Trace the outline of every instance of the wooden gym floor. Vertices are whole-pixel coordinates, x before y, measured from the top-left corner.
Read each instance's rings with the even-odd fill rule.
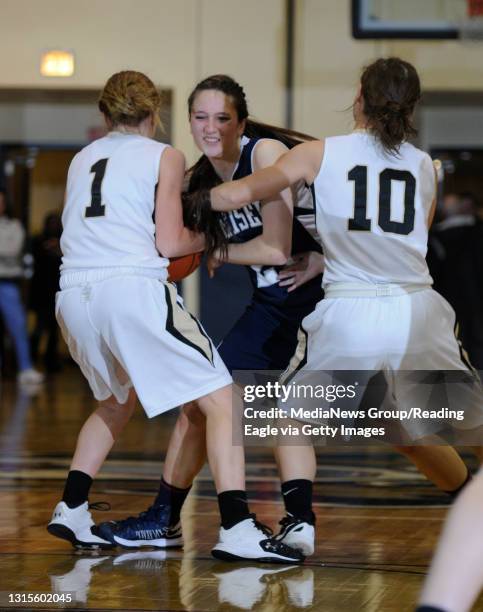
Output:
[[[35,397],[21,392],[13,382],[2,382],[0,407],[0,609],[58,609],[103,611],[188,610],[197,612],[247,610],[268,611],[309,610],[329,612],[410,612],[415,605],[447,507],[447,498],[423,479],[404,459],[385,447],[335,448],[319,452],[319,467],[315,498],[318,523],[316,554],[301,567],[220,563],[211,558],[210,549],[217,537],[218,517],[215,492],[207,469],[199,476],[183,512],[183,527],[186,544],[183,551],[120,550],[91,554],[77,554],[68,543],[49,536],[45,528],[55,504],[59,500],[78,430],[94,404],[88,388],[75,367],[66,366],[63,372],[50,379]],[[148,421],[139,407],[93,487],[91,501],[108,500],[113,508],[108,512],[93,512],[96,521],[136,514],[148,506],[157,488],[163,456],[175,414]],[[255,449],[247,451],[247,484],[252,506],[261,520],[275,528],[282,514],[276,471],[269,449]],[[69,605],[9,603],[9,593],[26,598],[29,593],[57,594],[70,593],[74,601]],[[483,611],[483,598],[475,609]]]

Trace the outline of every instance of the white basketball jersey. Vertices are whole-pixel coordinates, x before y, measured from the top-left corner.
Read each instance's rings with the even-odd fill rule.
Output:
[[[65,206],[62,218],[63,228],[61,247],[63,255],[61,272],[85,269],[121,266],[160,269],[160,278],[166,278],[166,267],[170,261],[160,256],[155,246],[155,228],[154,219],[155,191],[158,180],[161,154],[168,145],[163,144],[136,134],[125,134],[111,131],[107,136],[95,141],[80,151],[71,162],[68,174]]]
[[[428,218],[435,191],[435,179],[431,157],[406,142],[400,148],[399,155],[392,155],[385,152],[374,136],[363,130],[348,135],[326,138],[324,158],[314,184],[316,199],[316,217],[317,229],[321,237],[325,256],[324,287],[333,283],[369,283],[432,284],[425,259],[427,248]]]

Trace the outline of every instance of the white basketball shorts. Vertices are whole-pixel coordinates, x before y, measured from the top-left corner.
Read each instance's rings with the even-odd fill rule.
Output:
[[[127,401],[129,389],[133,387],[148,416],[152,417],[230,384],[233,380],[199,321],[186,310],[174,284],[146,276],[113,269],[102,269],[62,274],[61,290],[56,296],[56,316],[71,354],[87,379],[96,399],[102,401],[113,395],[121,404]]]
[[[318,303],[314,311],[303,320],[299,333],[299,341],[296,352],[282,378],[282,382],[299,384],[316,379],[315,371],[330,371],[337,370],[403,372],[399,381],[404,381],[404,372],[436,370],[440,371],[461,370],[468,372],[474,382],[464,400],[454,402],[466,411],[464,423],[455,425],[461,429],[480,427],[483,423],[483,394],[481,384],[455,334],[455,314],[452,308],[442,296],[429,287],[418,291],[378,297],[328,297]],[[399,407],[411,399],[398,394],[397,383],[391,390],[393,398],[386,398],[385,404],[395,402]],[[413,430],[410,434],[415,435],[425,433]]]

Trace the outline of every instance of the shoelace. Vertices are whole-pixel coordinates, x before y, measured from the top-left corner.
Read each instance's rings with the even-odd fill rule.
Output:
[[[279,523],[282,527],[286,527],[294,523],[302,522],[301,519],[298,519],[292,516],[284,516],[279,522]]]
[[[316,516],[311,512],[304,515],[296,517],[289,514],[282,518],[279,523],[282,527],[286,527],[292,525],[296,525],[302,523],[307,523],[311,525],[315,525]]]
[[[88,508],[89,510],[104,511],[108,511],[111,509],[111,505],[107,502],[102,501],[98,502],[88,503]]]
[[[136,523],[140,520],[144,520],[145,519],[149,520],[154,519],[154,520],[158,519],[159,515],[165,511],[166,506],[162,505],[157,506],[153,505],[146,510],[140,513],[139,515],[127,517],[127,518],[120,521],[116,521],[117,525],[127,526],[128,527]]]
[[[254,524],[257,529],[261,531],[269,538],[273,536],[273,530],[256,519],[256,515],[254,514],[249,514],[250,518],[252,519]]]

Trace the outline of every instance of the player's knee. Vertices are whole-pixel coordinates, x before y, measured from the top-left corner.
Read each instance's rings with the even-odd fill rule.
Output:
[[[193,427],[200,428],[205,428],[206,424],[206,418],[199,406],[197,402],[189,402],[183,406],[179,417],[182,422],[184,426],[191,428]]]
[[[233,411],[233,407],[231,385],[217,390],[197,400],[200,412],[206,417],[215,416],[220,419],[225,416],[231,418]]]
[[[122,405],[113,398],[107,400],[99,403],[97,411],[98,416],[102,419],[111,432],[114,438],[116,438],[130,419],[134,410],[135,402],[129,398],[127,402]]]

